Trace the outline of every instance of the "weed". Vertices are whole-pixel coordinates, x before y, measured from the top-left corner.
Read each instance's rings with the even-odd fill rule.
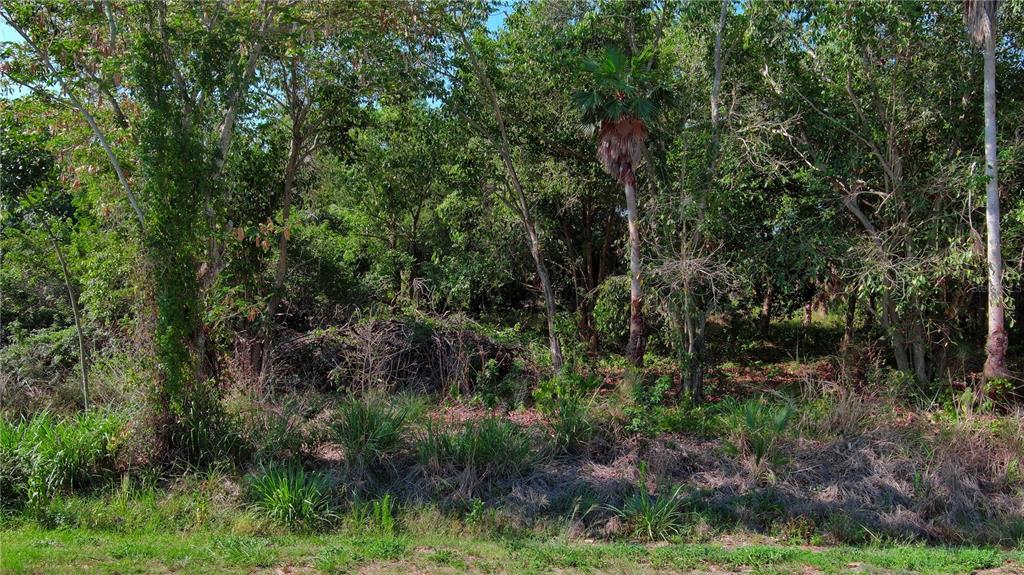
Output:
[[[732,453],[751,459],[757,467],[766,462],[774,463],[778,461],[777,453],[778,443],[794,413],[792,404],[775,405],[769,404],[762,400],[751,399],[741,405],[739,409],[723,416],[723,424],[729,434],[725,445]]]
[[[660,496],[652,494],[647,487],[647,465],[641,464],[635,493],[620,507],[609,506],[608,508],[630,526],[632,537],[651,541],[667,539],[681,534],[684,528],[686,515],[682,510],[683,496],[682,486],[676,486]]]
[[[396,516],[396,506],[395,502],[390,494],[385,494],[382,498],[370,501],[364,502],[354,497],[350,513],[350,521],[358,528],[367,532],[392,537],[397,533],[395,514]]]
[[[222,556],[226,562],[233,565],[252,566],[265,568],[273,565],[277,558],[277,554],[266,539],[233,535],[223,535],[215,538],[212,545],[214,552]]]
[[[248,476],[255,508],[269,518],[278,523],[305,528],[314,527],[327,521],[331,515],[327,481],[320,472],[308,472],[296,464],[284,466],[275,465],[263,468],[261,472]]]
[[[401,445],[402,433],[411,409],[408,404],[400,407],[395,407],[378,398],[370,397],[361,399],[351,398],[341,403],[338,409],[337,418],[332,425],[333,437],[345,448],[346,462],[352,469],[364,471],[376,468],[388,457],[394,454]]]
[[[470,472],[480,479],[517,476],[527,470],[532,462],[530,440],[523,430],[513,423],[495,418],[485,419],[466,423],[459,431],[448,431],[432,426],[428,427],[424,436],[419,440],[418,450],[421,463],[432,470],[442,472]]]

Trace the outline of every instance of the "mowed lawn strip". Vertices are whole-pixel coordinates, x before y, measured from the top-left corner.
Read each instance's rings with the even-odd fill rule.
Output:
[[[127,534],[72,529],[56,530],[25,528],[0,532],[0,572],[4,575],[33,574],[139,574],[360,573],[670,573],[695,572],[812,573],[913,573],[936,574],[971,573],[1024,573],[1024,552],[991,549],[912,546],[809,548],[796,546],[693,544],[647,546],[618,543],[591,543],[556,540],[407,537],[401,536],[296,535],[259,537],[215,533]]]

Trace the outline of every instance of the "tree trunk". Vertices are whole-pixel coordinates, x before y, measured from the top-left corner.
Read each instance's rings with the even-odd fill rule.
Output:
[[[692,402],[700,404],[703,400],[703,383],[704,379],[705,331],[706,320],[705,316],[697,317],[692,312],[686,314],[685,322],[688,341],[687,351],[688,355],[687,373],[684,383],[684,388],[689,394]]]
[[[812,313],[813,307],[811,302],[804,303],[803,312],[803,326],[810,326],[812,322]]]
[[[635,182],[631,176],[625,185],[630,251],[630,309],[629,338],[626,350],[626,356],[629,362],[638,367],[642,366],[646,345],[645,328],[643,312],[643,299],[640,280],[641,268],[641,253]]]
[[[530,207],[512,159],[509,141],[504,121],[501,105],[496,92],[474,50],[463,30],[461,36],[462,43],[469,56],[478,80],[486,92],[499,130],[499,139],[496,144],[508,177],[516,193],[518,206],[514,206],[527,233],[530,244],[530,248],[545,300],[549,341],[553,367],[558,371],[562,369],[564,362],[555,323],[556,309],[555,296],[544,260],[542,248],[531,213]]]
[[[854,337],[856,313],[856,308],[858,299],[857,288],[855,285],[847,295],[847,301],[843,340],[842,341],[842,347],[845,348],[849,346],[853,343]]]
[[[984,45],[984,101],[986,174],[988,178],[986,192],[987,251],[989,274],[988,303],[988,328],[984,374],[986,379],[1009,377],[1006,361],[1008,338],[1005,326],[1005,306],[1003,290],[1003,263],[1001,252],[1000,212],[998,186],[995,63],[995,21],[990,24],[993,29],[986,37]]]
[[[898,323],[897,312],[888,292],[883,292],[883,296],[881,320],[883,326],[890,340],[898,370],[907,374],[911,373],[911,366],[909,357],[907,351],[906,340]]]
[[[771,310],[773,305],[774,295],[773,285],[769,284],[765,292],[762,302],[761,311],[759,319],[759,331],[762,339],[768,340],[770,333]]]
[[[284,176],[281,220],[283,227],[279,236],[278,257],[271,297],[267,307],[267,323],[264,332],[259,363],[256,370],[260,381],[264,381],[267,375],[269,366],[275,317],[281,301],[287,271],[288,259],[287,247],[290,236],[289,227],[290,209],[299,162],[299,157],[302,146],[301,135],[293,134]]]
[[[84,409],[88,412],[90,403],[89,398],[88,366],[84,333],[81,321],[77,299],[72,286],[70,274],[65,258],[59,244],[51,233],[50,239],[61,266],[65,285],[72,311],[77,334],[80,356],[81,385]]]
[[[540,242],[536,230],[531,221],[526,223],[530,241],[531,253],[541,285],[545,301],[546,316],[549,338],[549,346],[552,356],[552,365],[557,370],[561,370],[564,362],[555,323],[556,317],[555,297],[548,272],[544,260]]]

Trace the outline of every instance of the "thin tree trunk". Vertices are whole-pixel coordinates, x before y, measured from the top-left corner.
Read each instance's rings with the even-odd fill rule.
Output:
[[[707,184],[709,188],[716,186],[721,134],[720,125],[720,96],[723,64],[722,59],[722,41],[731,4],[731,0],[722,0],[716,33],[713,60],[713,75],[710,98],[711,132],[710,146],[708,150],[709,163],[707,175]],[[694,305],[691,285],[686,285],[685,290],[687,321],[687,330],[689,337],[689,376],[687,380],[688,389],[694,402],[702,402],[703,395],[706,311],[702,305],[700,310]],[[699,217],[702,221],[704,216],[706,200],[702,195],[698,202]],[[696,236],[699,244],[700,232]]]
[[[803,320],[802,322],[803,326],[810,326],[812,322],[812,311],[813,309],[811,301],[804,304],[803,311]]]
[[[461,37],[463,45],[469,56],[478,80],[487,93],[499,130],[499,138],[497,147],[508,177],[516,193],[518,205],[517,209],[530,243],[530,249],[541,284],[545,303],[550,349],[552,356],[552,364],[555,369],[561,371],[564,362],[559,340],[556,330],[556,305],[554,292],[544,260],[543,251],[526,196],[511,156],[510,147],[501,107],[497,94],[475,52],[463,31]]]
[[[637,204],[635,184],[631,178],[625,185],[630,249],[630,312],[629,335],[626,351],[626,357],[632,364],[638,367],[642,366],[644,354],[646,350],[645,326],[643,312],[643,298],[640,279],[641,271],[641,254]]]
[[[759,330],[760,334],[763,339],[768,339],[770,334],[771,311],[774,303],[774,291],[773,287],[770,283],[766,290],[763,298],[759,320]]]
[[[988,379],[1006,377],[1010,374],[1006,364],[1006,353],[1008,345],[1008,336],[1005,327],[1005,306],[1003,290],[1003,262],[1001,252],[1000,212],[998,186],[995,63],[995,23],[993,18],[991,25],[992,29],[985,39],[984,48],[984,100],[986,173],[988,177],[986,199],[987,250],[989,273],[988,306],[988,329],[984,375]]]
[[[847,301],[843,340],[842,347],[845,348],[851,345],[854,339],[856,312],[856,308],[858,299],[857,286],[854,286],[847,295]]]
[[[89,395],[88,366],[84,333],[81,321],[77,299],[72,286],[70,274],[67,263],[59,244],[53,235],[49,233],[51,242],[60,263],[76,329],[79,347],[80,357],[81,384],[84,409],[88,412],[90,403]]]
[[[265,380],[270,361],[269,356],[271,352],[274,320],[281,301],[285,278],[287,274],[289,230],[290,209],[302,145],[301,135],[293,134],[286,167],[283,187],[282,210],[282,223],[284,227],[279,235],[278,257],[271,297],[267,307],[267,325],[261,345],[260,363],[257,370],[260,382]]]

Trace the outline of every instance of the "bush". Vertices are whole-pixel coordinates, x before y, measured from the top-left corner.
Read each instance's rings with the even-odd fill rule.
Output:
[[[401,445],[401,435],[410,414],[410,408],[406,405],[395,407],[378,398],[371,397],[362,399],[349,398],[339,406],[337,417],[332,426],[333,438],[345,448],[346,462],[351,468],[366,471],[378,466],[389,456],[393,455]]]
[[[751,457],[755,466],[766,462],[776,462],[778,443],[794,413],[792,404],[775,405],[769,404],[763,400],[752,399],[740,405],[739,409],[723,415],[723,425],[729,434],[725,444],[730,451],[744,457]]]
[[[518,476],[527,470],[532,463],[530,442],[526,433],[513,423],[495,418],[488,418],[483,420],[466,423],[462,429],[454,432],[442,430],[432,426],[427,428],[426,434],[419,441],[418,450],[421,463],[432,470],[443,472],[470,472],[478,479]]]
[[[629,394],[629,403],[625,407],[623,411],[626,418],[625,429],[628,433],[643,435],[652,435],[663,430],[664,424],[663,418],[664,412],[665,395],[671,389],[672,381],[670,377],[666,376],[659,377],[655,382],[649,383],[641,371],[630,368],[626,371],[624,380],[627,385]]]
[[[552,412],[557,406],[560,400],[578,400],[592,396],[601,385],[601,379],[597,376],[581,374],[567,369],[560,373],[539,383],[533,394],[537,407],[546,412]]]
[[[276,465],[262,468],[260,472],[247,476],[255,506],[259,512],[274,521],[284,525],[311,528],[326,522],[331,516],[327,479],[320,472],[308,472],[298,465],[293,464],[285,466]]]
[[[113,472],[117,449],[117,437],[124,425],[123,419],[116,415],[91,412],[61,421],[47,412],[16,423],[0,419],[0,502],[17,504],[25,503],[33,507],[43,504],[62,490],[89,486],[109,477]]]
[[[647,489],[647,466],[641,463],[636,491],[620,508],[612,506],[608,508],[629,526],[631,537],[650,541],[663,540],[681,534],[685,524],[686,514],[682,511],[683,495],[682,486],[676,486],[661,497],[654,495]]]

